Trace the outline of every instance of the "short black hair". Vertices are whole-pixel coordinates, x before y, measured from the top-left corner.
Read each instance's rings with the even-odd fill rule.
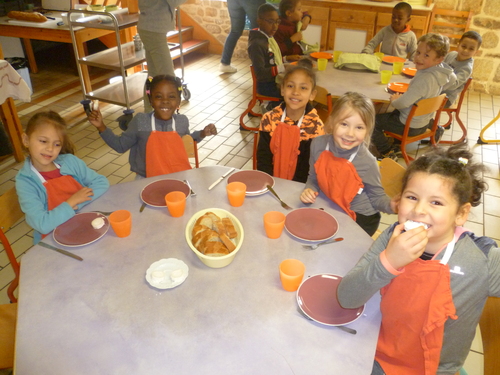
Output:
[[[267,3],[263,4],[258,8],[258,18],[264,19],[265,14],[275,11],[273,12],[278,12],[276,8],[272,5]]]
[[[393,9],[396,10],[401,10],[407,13],[408,16],[411,16],[412,12],[412,8],[410,4],[402,1],[395,5]]]
[[[480,47],[482,43],[482,39],[481,35],[478,32],[470,30],[466,32],[465,32],[460,39],[459,43],[464,39],[466,38],[474,40],[478,42],[478,48]]]

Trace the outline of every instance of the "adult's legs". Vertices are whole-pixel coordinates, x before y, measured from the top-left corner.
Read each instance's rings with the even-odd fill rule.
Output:
[[[257,12],[258,14],[258,8],[267,1],[265,0],[240,0],[242,1],[242,5],[249,19],[250,23],[250,27],[253,29],[258,27],[257,19],[258,17]]]
[[[140,36],[143,43],[146,54],[146,58],[148,69],[148,75],[152,77],[163,74],[164,75],[175,75],[173,63],[167,43],[165,34],[142,30],[138,30]],[[144,91],[144,107],[146,113],[152,111],[152,108],[149,102],[149,99]]]
[[[246,15],[245,10],[240,3],[243,0],[228,0],[227,3],[228,10],[231,22],[231,30],[227,37],[225,42],[221,60],[221,63],[225,65],[230,65],[232,56],[238,40],[242,34],[245,26]]]

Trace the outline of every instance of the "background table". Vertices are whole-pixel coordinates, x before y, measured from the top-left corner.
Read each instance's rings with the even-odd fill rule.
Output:
[[[390,94],[385,90],[386,86],[380,83],[380,74],[366,70],[357,70],[345,68],[341,69],[337,69],[333,67],[334,63],[330,60],[325,71],[317,71],[317,84],[327,89],[333,97],[339,97],[349,91],[359,92],[376,102],[390,102]],[[391,82],[403,82],[408,83],[412,80],[404,74],[396,75],[392,74]],[[380,70],[392,70],[392,64],[381,63]],[[414,67],[414,63],[408,63],[404,67]]]
[[[283,291],[279,278],[278,265],[283,259],[296,258],[305,263],[307,276],[323,273],[345,274],[368,248],[373,240],[321,193],[313,207],[322,207],[339,221],[338,237],[344,237],[345,241],[320,247],[313,251],[303,249],[300,242],[286,232],[274,241],[265,236],[262,220],[263,213],[273,210],[286,212],[270,193],[246,198],[243,207],[229,207],[225,191],[226,179],[210,191],[206,188],[226,171],[228,167],[212,166],[112,186],[108,192],[87,207],[84,211],[127,209],[132,212],[133,229],[129,238],[117,238],[111,228],[105,236],[93,244],[71,250],[85,259],[81,262],[39,246],[33,247],[22,259],[16,344],[16,375],[101,374],[296,374],[370,374],[380,325],[379,296],[374,296],[367,304],[364,315],[348,326],[357,330],[356,335],[304,319],[297,310],[296,293]],[[232,263],[225,268],[213,269],[204,265],[187,245],[184,234],[186,223],[195,212],[210,207],[218,207],[232,212],[241,222],[245,231],[244,243]],[[183,218],[170,218],[166,208],[147,208],[140,214],[139,191],[153,180],[162,178],[188,179],[198,196],[189,198]],[[189,275],[183,284],[171,290],[157,290],[145,281],[145,272],[152,263],[163,258],[178,258],[189,266]],[[276,178],[275,189],[290,206],[305,207],[298,199],[304,184]],[[43,241],[56,245],[50,235]]]

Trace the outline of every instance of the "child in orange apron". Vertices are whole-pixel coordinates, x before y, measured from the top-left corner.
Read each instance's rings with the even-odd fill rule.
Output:
[[[377,230],[381,216],[379,211],[387,213],[394,213],[397,203],[398,196],[392,200],[387,196],[381,184],[381,179],[378,165],[374,156],[369,152],[368,147],[373,129],[375,112],[372,102],[360,93],[348,92],[336,101],[329,119],[333,134],[320,137],[313,140],[311,147],[309,176],[300,198],[303,203],[314,203],[320,190],[328,197],[337,204],[371,236]]]
[[[466,223],[471,207],[479,205],[482,194],[487,188],[482,176],[485,167],[470,160],[473,156],[464,143],[445,149],[438,149],[422,156],[410,164],[403,179],[401,199],[398,206],[398,221],[380,235],[370,249],[340,283],[337,295],[342,306],[346,308],[360,307],[380,290],[382,320],[372,374],[438,375],[452,375],[458,372],[467,357],[484,304],[489,296],[500,297],[500,251],[495,241],[487,237],[477,237],[462,226]],[[412,229],[408,226],[407,221],[417,226]]]
[[[115,151],[122,153],[130,149],[129,161],[132,171],[136,173],[138,178],[151,177],[186,170],[191,168],[181,137],[189,133],[197,143],[209,135],[216,135],[217,131],[214,124],[209,124],[203,130],[190,133],[189,128],[189,122],[186,116],[174,113],[179,109],[181,99],[182,83],[179,78],[167,75],[160,75],[147,80],[146,87],[153,111],[152,113],[138,113],[129,124],[127,130],[120,135],[116,135],[104,123],[99,109],[94,109],[88,117],[90,123],[96,127],[104,141]]]
[[[257,154],[257,169],[273,176],[305,183],[307,179],[309,167],[309,152],[312,139],[324,134],[324,125],[310,102],[316,97],[316,78],[313,71],[304,66],[298,66],[287,69],[283,81],[281,91],[285,102],[264,115],[261,121]]]
[[[74,147],[68,136],[65,122],[57,113],[50,111],[36,114],[29,121],[25,132],[22,136],[22,143],[28,151],[29,155],[16,177],[16,189],[22,211],[26,214],[26,222],[35,229],[34,240],[35,245],[44,236],[75,215],[76,210],[102,195],[110,187],[107,179],[86,166],[84,162],[73,155]]]

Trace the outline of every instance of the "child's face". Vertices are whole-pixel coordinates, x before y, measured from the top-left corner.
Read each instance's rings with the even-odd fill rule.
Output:
[[[287,11],[286,14],[288,21],[293,22],[297,22],[301,20],[303,16],[302,6],[301,2],[298,2],[294,10],[290,11]]]
[[[337,123],[333,125],[333,138],[336,145],[337,146],[344,150],[350,150],[360,145],[365,139],[367,132],[367,128],[359,113],[358,113],[348,106],[343,112],[339,118],[342,119]]]
[[[438,57],[437,52],[433,50],[428,47],[427,43],[423,42],[418,43],[416,52],[414,56],[414,60],[415,66],[417,70],[421,70],[429,68],[439,64],[444,60],[444,57]]]
[[[473,57],[477,52],[479,48],[479,44],[476,40],[469,38],[464,38],[459,44],[457,50],[458,53],[457,58],[458,61],[464,61],[469,59]]]
[[[435,253],[441,246],[451,241],[456,227],[464,224],[467,218],[470,207],[469,203],[460,208],[458,201],[452,190],[453,186],[451,180],[436,174],[429,174],[426,172],[416,172],[409,180],[405,189],[402,194],[398,209],[398,219],[401,224],[409,220],[425,223],[429,226],[427,233],[429,241],[427,247],[435,250],[430,253]]]
[[[393,8],[392,15],[392,19],[391,26],[395,33],[401,33],[405,28],[406,24],[410,21],[410,17],[405,10],[394,10]]]
[[[309,101],[314,100],[316,93],[316,89],[313,90],[313,84],[310,77],[305,73],[301,71],[297,71],[288,76],[287,78],[283,83],[281,90],[281,94],[283,95],[287,110],[304,111]]]
[[[263,18],[258,18],[258,20],[257,20],[260,30],[267,34],[271,38],[276,32],[281,21],[280,19],[277,11],[269,11],[271,12],[264,13]]]
[[[25,132],[22,136],[23,145],[29,150],[31,161],[36,170],[43,172],[50,171],[54,169],[53,161],[57,158],[62,148],[62,136],[52,124],[48,123],[42,123],[36,127],[29,137]]]
[[[163,81],[158,83],[151,92],[151,105],[154,110],[155,117],[162,120],[169,120],[180,105],[180,94],[177,88],[173,83]]]

